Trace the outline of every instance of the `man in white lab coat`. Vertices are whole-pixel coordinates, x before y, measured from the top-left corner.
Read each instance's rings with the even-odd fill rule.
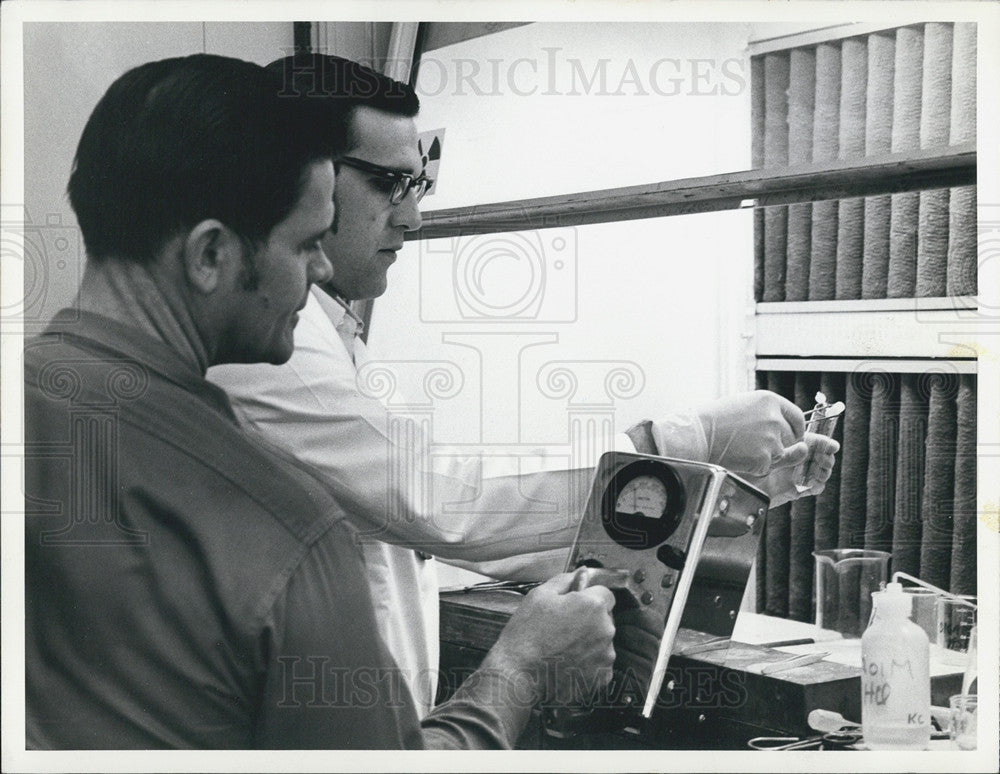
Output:
[[[241,420],[287,450],[324,480],[359,529],[382,635],[410,683],[418,704],[426,711],[433,704],[438,664],[438,599],[433,556],[501,577],[545,578],[563,569],[585,502],[578,481],[597,460],[586,460],[570,471],[563,460],[538,459],[527,473],[525,461],[493,456],[428,456],[415,423],[397,422],[379,400],[364,395],[358,385],[358,370],[367,356],[351,301],[378,297],[386,291],[388,270],[404,242],[404,233],[420,228],[419,199],[430,185],[418,147],[415,120],[420,103],[412,89],[348,60],[317,55],[272,63],[284,74],[288,92],[318,94],[319,119],[346,130],[347,144],[336,163],[335,222],[323,245],[334,267],[333,281],[312,290],[295,331],[295,355],[283,366],[227,366],[210,370],[208,377],[226,389]],[[749,477],[772,496],[772,505],[800,496],[791,481],[793,467],[809,457],[809,494],[819,494],[832,469],[837,443],[805,432],[802,411],[774,393],[756,392],[717,401],[701,409],[636,426],[615,437],[612,448],[712,462]],[[511,513],[510,504],[527,500],[555,503],[546,513]]]

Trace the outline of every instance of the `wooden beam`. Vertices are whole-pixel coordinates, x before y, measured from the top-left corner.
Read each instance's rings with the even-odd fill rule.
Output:
[[[408,240],[572,226],[734,209],[746,206],[760,207],[975,184],[977,156],[974,141],[948,148],[886,155],[855,160],[752,170],[627,187],[438,210],[424,213],[422,229],[406,234]]]

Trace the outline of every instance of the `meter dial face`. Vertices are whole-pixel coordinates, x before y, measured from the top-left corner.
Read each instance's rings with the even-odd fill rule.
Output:
[[[649,475],[639,475],[626,483],[616,499],[615,508],[616,512],[620,513],[640,515],[650,518],[657,519],[661,518],[667,506],[668,496],[665,484],[659,478]]]
[[[644,550],[660,545],[678,528],[684,513],[684,488],[672,467],[667,463],[657,460],[639,460],[623,467],[612,477],[605,490],[601,505],[602,523],[607,534],[620,545],[631,550]]]

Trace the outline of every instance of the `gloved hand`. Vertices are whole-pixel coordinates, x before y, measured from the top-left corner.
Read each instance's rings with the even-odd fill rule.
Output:
[[[791,467],[806,459],[809,451],[802,439],[805,427],[804,414],[790,401],[770,391],[761,390],[718,399],[687,413],[652,422],[650,432],[660,455],[712,463],[744,476],[765,476],[776,468]]]
[[[772,508],[802,497],[817,495],[823,491],[834,467],[835,455],[840,450],[840,444],[832,439],[815,433],[805,433],[804,442],[808,449],[808,455],[804,468],[804,475],[800,479],[801,471],[797,466],[784,466],[776,468],[767,475],[762,477],[745,476],[748,482],[756,486],[770,496]],[[796,484],[802,484],[802,489],[797,488]]]

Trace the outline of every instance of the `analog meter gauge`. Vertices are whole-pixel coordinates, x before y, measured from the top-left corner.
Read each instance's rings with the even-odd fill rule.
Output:
[[[666,507],[668,498],[666,487],[659,478],[649,475],[640,475],[629,481],[618,495],[615,506],[616,512],[636,516],[641,515],[648,518],[657,519],[661,518]]]
[[[633,550],[644,550],[662,543],[677,529],[684,511],[684,490],[677,476],[669,466],[656,460],[640,460],[625,466],[614,475],[606,488],[602,503],[602,522],[607,533],[618,544]]]

